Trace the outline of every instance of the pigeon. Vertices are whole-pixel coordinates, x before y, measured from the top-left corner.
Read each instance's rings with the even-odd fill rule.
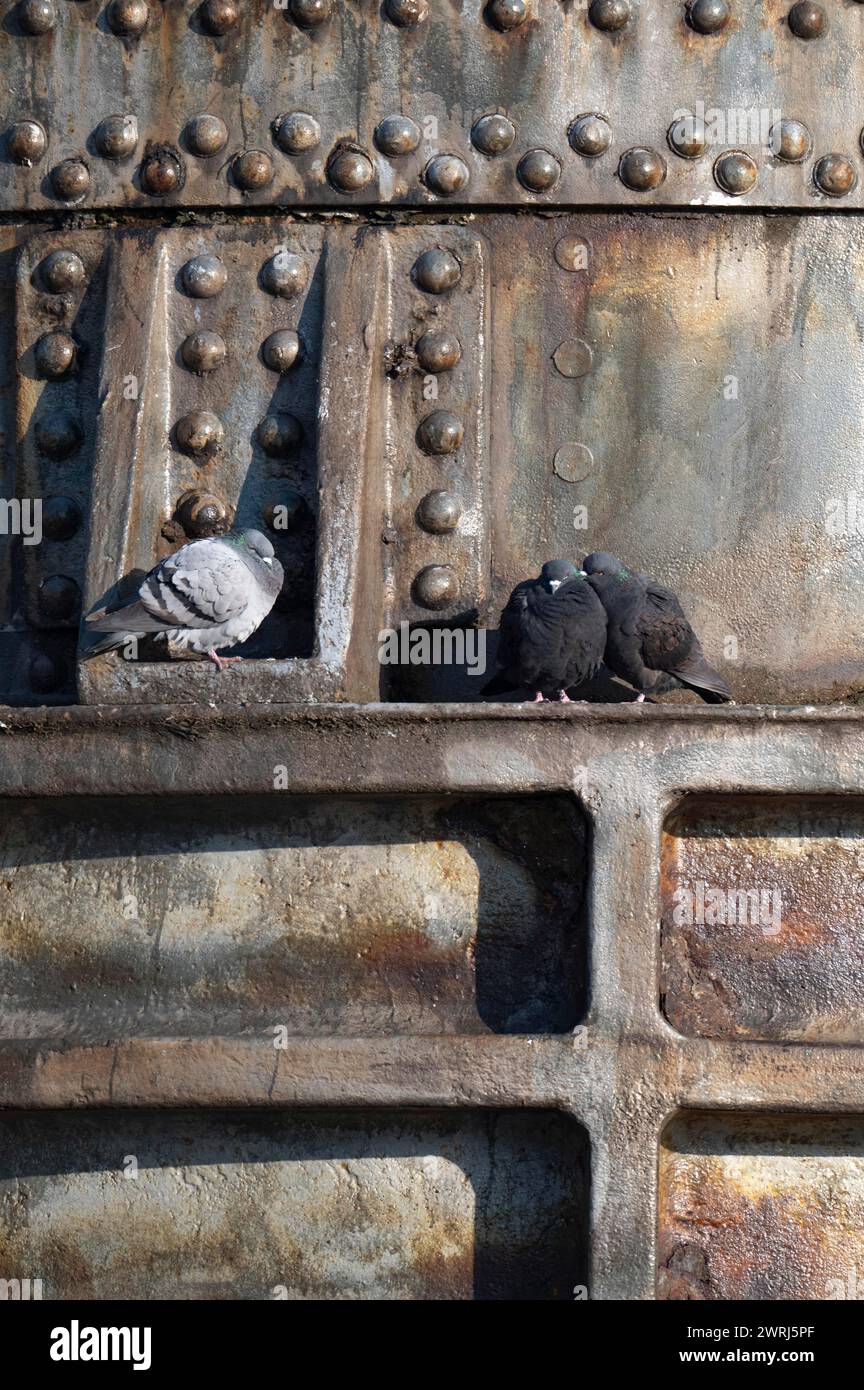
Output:
[[[269,540],[258,531],[249,529],[197,540],[187,544],[154,567],[139,584],[137,601],[113,610],[104,607],[87,616],[84,630],[107,635],[81,654],[86,659],[117,648],[140,635],[161,634],[170,646],[206,657],[221,671],[227,662],[240,661],[240,657],[219,657],[217,649],[241,644],[256,631],[273,606],[283,583],[283,569]]]
[[[522,687],[534,690],[534,703],[543,701],[549,691],[556,693],[560,702],[570,703],[567,688],[578,686],[593,676],[602,663],[606,631],[606,617],[602,604],[586,581],[583,572],[569,561],[558,560],[545,563],[538,578],[524,581],[514,589],[501,616],[498,664],[502,669],[480,693],[490,695]]]
[[[646,694],[658,694],[682,687],[693,690],[707,703],[732,703],[731,692],[724,678],[707,663],[698,639],[690,626],[674,593],[643,574],[630,571],[615,557],[606,552],[595,552],[582,561],[588,583],[599,597],[606,612],[608,624],[604,661],[612,672],[639,690],[638,701],[643,701]]]

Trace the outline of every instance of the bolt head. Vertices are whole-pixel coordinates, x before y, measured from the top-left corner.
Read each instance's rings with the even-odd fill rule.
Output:
[[[457,364],[461,356],[461,346],[455,334],[445,329],[433,329],[424,333],[418,342],[415,349],[418,362],[425,372],[435,374],[450,370]]]
[[[627,187],[635,191],[649,191],[661,185],[666,176],[666,163],[656,151],[643,147],[634,147],[623,154],[619,163],[618,173],[621,180]]]
[[[37,420],[34,426],[34,437],[38,448],[45,456],[61,462],[70,456],[80,447],[83,437],[81,427],[75,416],[64,410],[54,410]]]
[[[151,196],[166,196],[180,189],[184,181],[183,165],[179,157],[173,150],[163,147],[148,153],[140,166],[140,181],[142,189]]]
[[[44,499],[42,511],[43,534],[51,541],[66,541],[76,533],[82,524],[82,515],[76,502],[68,497],[56,496]]]
[[[758,167],[753,159],[742,151],[729,151],[720,155],[714,166],[714,175],[717,185],[730,196],[741,196],[747,193],[755,186],[758,179]]]
[[[378,149],[388,157],[399,157],[413,153],[419,147],[421,132],[416,123],[408,117],[401,115],[392,115],[381,121],[375,131],[375,142]]]
[[[373,180],[374,168],[368,155],[358,150],[343,148],[333,154],[328,164],[328,177],[332,185],[339,191],[348,193],[362,190]]]
[[[269,528],[279,534],[292,534],[299,530],[309,517],[309,508],[303,496],[295,490],[287,489],[280,496],[267,504],[264,510],[265,521]]]
[[[306,262],[297,254],[286,251],[280,251],[264,263],[261,272],[261,282],[264,289],[272,295],[287,299],[292,298],[302,293],[308,283],[309,271]]]
[[[57,13],[53,0],[19,0],[15,13],[20,27],[28,35],[37,36],[48,32],[53,29],[56,23]]]
[[[94,133],[94,144],[99,154],[106,159],[121,160],[131,155],[137,147],[139,136],[137,118],[133,115],[115,115],[107,118],[98,125]]]
[[[436,489],[426,494],[418,504],[417,513],[418,524],[429,533],[438,535],[449,533],[456,529],[461,518],[462,506],[458,497],[445,489]]]
[[[50,293],[57,294],[77,289],[84,281],[85,269],[80,257],[72,251],[60,249],[50,253],[40,264],[39,271],[42,281]]]
[[[577,117],[572,123],[568,132],[569,143],[576,152],[587,158],[596,158],[605,153],[611,143],[612,135],[610,124],[606,118],[596,113],[586,113]]]
[[[234,0],[205,0],[199,11],[199,16],[202,27],[210,36],[221,37],[227,33],[237,25],[239,17],[239,12]]]
[[[6,143],[8,156],[15,163],[29,168],[40,161],[46,152],[48,143],[46,131],[40,123],[34,120],[26,119],[12,125],[7,132]]]
[[[149,11],[145,0],[111,0],[106,13],[106,20],[110,29],[118,36],[128,37],[140,35],[146,29],[149,19]]]
[[[693,116],[686,116],[675,121],[669,128],[667,135],[669,145],[674,153],[685,159],[695,159],[703,154],[707,145],[707,138],[704,123],[701,119]]]
[[[693,30],[704,35],[716,34],[726,27],[730,18],[730,10],[727,0],[692,0],[688,7],[687,14],[687,20]]]
[[[80,591],[76,581],[64,575],[57,574],[45,577],[38,586],[37,600],[40,613],[47,619],[64,620],[72,617],[80,605]]]
[[[228,139],[228,130],[226,124],[220,117],[207,113],[202,113],[190,119],[184,128],[183,136],[186,147],[193,156],[200,158],[208,158],[220,153],[226,146]]]
[[[265,187],[271,182],[273,175],[273,165],[270,157],[266,152],[259,150],[249,150],[235,156],[232,162],[231,169],[235,184],[244,191],[257,191]]]
[[[301,342],[298,334],[292,330],[278,330],[269,336],[262,345],[262,357],[267,367],[275,372],[284,373],[291,369],[299,359],[301,350]]]
[[[202,254],[192,258],[183,265],[181,272],[181,282],[185,293],[194,298],[209,298],[218,295],[224,288],[227,281],[227,272],[224,264],[216,255]]]
[[[51,182],[54,193],[61,201],[76,202],[85,197],[90,187],[90,174],[87,165],[79,158],[69,158],[56,165],[51,172]]]
[[[315,148],[319,145],[321,138],[321,129],[319,123],[308,113],[296,111],[281,115],[273,122],[272,129],[274,141],[283,152],[292,155],[300,154]]]
[[[851,161],[841,154],[831,153],[819,159],[815,166],[813,174],[815,186],[823,193],[834,198],[843,197],[854,189],[857,182],[857,173]]]
[[[303,426],[296,416],[289,413],[275,412],[267,415],[259,423],[256,429],[256,438],[263,451],[270,457],[280,459],[292,456],[299,450],[304,438]]]
[[[42,378],[53,380],[62,378],[70,372],[76,364],[77,346],[74,339],[67,333],[59,331],[42,334],[35,344],[34,353],[37,371]]]
[[[515,126],[506,116],[499,114],[490,114],[477,119],[471,131],[471,140],[476,149],[488,156],[496,156],[505,152],[513,143],[516,133]]]
[[[331,19],[333,11],[333,5],[332,0],[290,0],[290,11],[293,19],[298,26],[309,29],[317,28]]]
[[[432,412],[421,421],[417,431],[417,442],[423,452],[430,455],[448,455],[457,451],[463,442],[464,430],[461,420],[453,413],[443,409]]]
[[[598,29],[609,32],[619,31],[626,26],[630,18],[630,8],[628,0],[592,0],[589,9],[589,20]]]
[[[553,188],[561,177],[561,164],[547,149],[531,149],[521,158],[517,167],[517,176],[520,182],[528,191],[536,193],[546,192]]]
[[[39,652],[32,657],[29,664],[28,675],[30,687],[34,692],[42,694],[52,693],[63,685],[66,674],[64,664],[47,653]]]
[[[446,250],[435,247],[422,253],[415,263],[412,272],[413,278],[418,287],[428,293],[441,294],[453,288],[461,279],[461,266],[453,254]]]
[[[520,27],[528,17],[528,8],[525,0],[489,0],[485,12],[488,23],[500,31],[505,32]]]
[[[809,130],[802,122],[792,119],[784,119],[772,127],[769,136],[770,149],[778,159],[791,163],[798,163],[804,160],[810,152],[812,144]]]
[[[208,330],[199,330],[186,337],[181,347],[181,355],[184,365],[191,371],[199,375],[211,372],[219,367],[224,361],[226,354],[226,346],[223,339],[218,333]]]
[[[385,7],[385,12],[389,20],[398,27],[413,27],[425,21],[429,12],[427,0],[386,0]]]
[[[196,489],[190,489],[182,494],[177,503],[175,517],[188,537],[196,539],[220,534],[229,529],[228,509],[224,501],[213,493]]]
[[[454,570],[449,565],[429,565],[420,571],[415,578],[413,586],[413,597],[416,604],[430,610],[440,610],[451,606],[456,601],[459,591],[458,581]]]
[[[449,153],[436,156],[429,161],[424,172],[424,181],[431,192],[443,197],[451,197],[467,188],[470,178],[469,169],[462,159]]]
[[[188,455],[195,457],[205,456],[212,457],[221,446],[224,440],[224,428],[218,417],[210,411],[198,410],[185,415],[176,425],[176,439],[179,449]]]
[[[825,12],[821,5],[814,3],[810,0],[800,0],[791,7],[788,17],[788,24],[793,34],[804,40],[811,40],[820,37],[826,28],[826,17]]]

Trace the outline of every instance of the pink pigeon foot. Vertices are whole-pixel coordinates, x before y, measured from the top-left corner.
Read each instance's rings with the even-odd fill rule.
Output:
[[[221,657],[214,651],[209,651],[207,654],[208,659],[216,666],[217,670],[221,672],[226,665],[241,661],[242,657]]]
[[[566,690],[563,689],[559,691],[559,702],[564,703],[572,703],[569,696],[567,695]]]
[[[636,703],[640,703],[645,701],[645,697],[644,693],[640,693],[634,702]]]
[[[534,696],[533,703],[540,703],[544,702],[544,697],[541,691],[537,691]]]

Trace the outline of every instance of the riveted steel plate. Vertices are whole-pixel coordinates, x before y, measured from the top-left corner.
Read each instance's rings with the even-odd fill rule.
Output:
[[[391,22],[400,1],[342,0],[311,8],[324,22],[298,25],[303,5],[280,8],[263,0],[228,7],[236,21],[219,34],[207,33],[206,8],[185,0],[129,6],[134,32],[117,33],[96,0],[59,4],[54,28],[40,35],[22,33],[15,6],[7,4],[0,39],[0,64],[7,75],[1,113],[5,134],[2,205],[9,208],[279,204],[444,204],[448,203],[758,205],[817,208],[833,202],[862,206],[860,47],[864,17],[856,3],[827,5],[821,32],[801,37],[789,25],[790,0],[730,4],[728,22],[715,33],[697,33],[679,0],[628,0],[624,27],[603,30],[590,21],[588,0],[526,0],[523,22],[508,30],[496,29],[494,5],[472,0],[456,8],[442,0],[411,8],[427,15],[414,26]],[[696,137],[670,142],[667,134],[684,112],[700,121]],[[783,120],[806,126],[807,138],[768,141]],[[487,115],[505,115],[508,127],[477,128]],[[24,122],[41,124],[41,132],[16,134]],[[285,127],[280,119],[296,112],[307,120]],[[587,116],[596,122],[585,132],[577,121]]]
[[[566,1300],[584,1279],[588,1154],[583,1131],[565,1116],[547,1113],[369,1111],[252,1114],[7,1114],[0,1122],[0,1226],[5,1278],[41,1278],[43,1299],[547,1299]]]
[[[864,944],[860,935],[864,912],[864,821],[861,802],[824,799],[745,799],[686,801],[665,824],[663,848],[662,992],[666,1016],[680,1031],[712,1037],[861,1042],[864,1031]]]
[[[237,1034],[275,1039],[281,1033],[301,1036],[565,1032],[578,1024],[585,1006],[585,939],[582,912],[587,856],[585,823],[573,802],[554,797],[478,801],[421,799],[303,800],[274,793],[268,799],[242,798],[220,806],[211,798],[8,802],[0,816],[0,877],[6,909],[0,927],[0,1036],[94,1041],[136,1036]],[[73,876],[57,875],[57,863],[75,864]]]
[[[856,1299],[864,1261],[864,1127],[859,1117],[714,1115],[677,1116],[664,1133],[660,1157],[660,1197],[658,1239],[658,1297],[674,1299],[706,1300]]]

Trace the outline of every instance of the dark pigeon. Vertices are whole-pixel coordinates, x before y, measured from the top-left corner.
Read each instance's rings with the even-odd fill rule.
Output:
[[[605,552],[594,552],[582,562],[588,583],[600,598],[608,618],[605,663],[618,676],[630,683],[640,692],[638,699],[683,687],[691,689],[708,703],[732,703],[731,691],[722,676],[709,665],[674,593],[643,574],[631,572],[615,557]]]
[[[606,630],[606,618],[602,605],[578,568],[570,562],[558,560],[545,563],[539,577],[519,584],[513,591],[501,616],[498,661],[501,671],[480,693],[491,695],[525,687],[534,691],[535,703],[554,693],[561,702],[568,703],[567,689],[578,686],[593,677],[602,662]]]

